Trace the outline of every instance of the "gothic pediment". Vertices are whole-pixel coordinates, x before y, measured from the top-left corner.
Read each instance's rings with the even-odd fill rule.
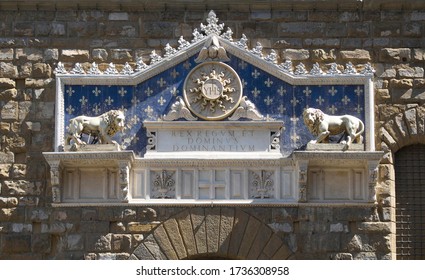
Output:
[[[143,121],[174,120],[203,121],[207,120],[222,121],[248,120],[252,121],[267,120],[282,121],[282,130],[280,141],[282,154],[287,157],[292,151],[302,147],[313,138],[303,123],[302,112],[304,108],[314,107],[330,114],[351,114],[368,124],[365,134],[367,150],[373,149],[373,122],[371,122],[372,96],[371,79],[373,75],[373,68],[368,64],[355,66],[350,63],[344,66],[333,63],[326,65],[313,64],[309,69],[301,63],[297,64],[288,60],[282,61],[274,50],[264,50],[259,42],[251,49],[244,34],[240,39],[233,38],[232,30],[220,23],[214,13],[210,12],[206,25],[200,24],[199,30],[195,29],[191,39],[181,37],[178,41],[180,45],[172,47],[168,43],[161,54],[152,51],[149,62],[139,57],[136,62],[118,66],[112,63],[102,68],[94,62],[78,63],[72,66],[60,63],[56,69],[57,85],[57,104],[56,151],[61,150],[68,121],[75,116],[84,115],[96,115],[114,109],[120,109],[124,111],[127,123],[125,130],[115,138],[124,150],[134,150],[137,156],[142,157],[146,151],[147,143],[146,130]],[[213,90],[221,93],[204,93]],[[238,79],[240,83],[230,83]],[[193,74],[198,69],[199,74]]]

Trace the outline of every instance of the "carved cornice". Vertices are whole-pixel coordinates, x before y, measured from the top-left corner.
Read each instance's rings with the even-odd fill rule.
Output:
[[[311,160],[315,159],[332,160],[337,160],[341,159],[348,160],[355,160],[376,161],[380,161],[383,155],[383,151],[368,152],[370,151],[347,151],[341,152],[343,151],[293,151],[292,157],[296,160]]]
[[[133,168],[147,168],[145,167],[154,168],[190,168],[211,167],[241,167],[256,168],[269,167],[292,166],[293,164],[292,160],[287,158],[267,159],[262,158],[244,159],[207,159],[203,158],[191,159],[185,159],[180,157],[178,158],[150,159],[142,158],[137,158],[133,163]]]
[[[100,151],[96,152],[44,152],[43,155],[48,163],[60,161],[61,166],[108,166],[117,165],[118,162],[122,161],[133,162],[135,158],[133,151],[105,152]]]

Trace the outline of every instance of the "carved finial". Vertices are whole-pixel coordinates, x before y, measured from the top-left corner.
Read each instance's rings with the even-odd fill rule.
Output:
[[[57,66],[54,71],[54,74],[68,74],[67,70],[65,68],[63,63],[62,62],[58,62]]]
[[[303,75],[307,74],[307,71],[304,64],[302,63],[300,63],[296,66],[295,75]]]
[[[139,57],[137,60],[136,64],[137,66],[136,71],[140,72],[141,71],[142,71],[147,68],[148,68],[148,65],[144,63],[142,57]]]
[[[126,75],[130,75],[134,73],[134,71],[131,66],[130,66],[128,62],[126,62],[124,67],[121,73],[122,74]]]
[[[170,198],[174,196],[174,194],[169,195],[169,193],[175,192],[174,191],[175,181],[173,178],[173,176],[175,172],[170,172],[170,173],[165,170],[163,170],[159,173],[157,173],[155,178],[153,182],[153,190],[154,192],[152,196],[154,198]]]
[[[165,53],[164,57],[168,57],[176,53],[177,51],[176,49],[170,46],[171,45],[167,43],[165,49],[164,47]]]
[[[91,67],[88,72],[88,74],[97,75],[101,74],[102,73],[99,69],[97,64],[95,63],[97,62],[93,62]]]
[[[73,74],[85,74],[85,72],[83,68],[80,63],[76,63],[74,67],[71,71],[70,73]]]
[[[114,75],[118,74],[118,72],[114,63],[111,62],[105,72],[104,72],[105,74]]]
[[[323,73],[322,69],[321,69],[319,64],[317,63],[318,62],[314,63],[312,68],[310,72],[311,75],[322,75]]]
[[[235,45],[243,49],[247,49],[248,48],[247,43],[248,40],[245,34],[242,34],[242,35],[241,39],[237,42],[235,42]]]
[[[274,64],[278,64],[277,63],[278,56],[277,53],[273,48],[270,53],[267,57],[264,58],[265,60],[270,62]]]
[[[373,75],[375,72],[375,70],[369,62],[364,65],[364,69],[360,72],[360,74],[367,75]]]
[[[202,34],[195,28],[192,34],[193,34],[194,38],[191,41],[191,43],[193,43],[197,42],[203,38],[204,38],[204,35]]]
[[[153,50],[150,55],[151,61],[150,60],[150,65],[156,64],[157,63],[161,61],[162,59],[163,58],[159,55],[155,53],[157,52],[154,50]]]
[[[181,36],[178,41],[179,45],[178,50],[181,50],[186,48],[190,46],[190,43],[183,38],[183,36]]]
[[[232,34],[233,36],[233,32],[230,27],[228,27],[226,32],[221,35],[221,37],[230,41],[233,41]]]
[[[254,198],[258,198],[262,199],[267,198],[272,198],[274,189],[273,187],[274,185],[273,177],[274,175],[274,171],[271,171],[261,170],[259,174],[253,171],[251,171],[252,176],[253,178],[251,191],[252,189],[252,195],[250,195]]]
[[[200,28],[201,26],[201,31],[205,32],[206,35],[209,35],[214,34],[218,36],[220,35],[224,27],[224,23],[220,24],[216,24],[218,23],[218,19],[216,16],[215,12],[212,10],[211,10],[208,15],[207,19],[205,20],[209,23],[206,26],[201,23]]]
[[[252,53],[262,58],[263,56],[262,51],[263,47],[261,43],[259,42],[257,42],[255,48],[252,49],[251,52]]]
[[[349,61],[346,65],[346,67],[344,71],[344,74],[356,75],[357,73],[357,71],[354,65],[350,62]]]
[[[280,68],[281,68],[283,72],[289,73],[293,73],[293,65],[291,60],[290,59],[286,59],[285,62],[280,64],[279,67]]]
[[[330,75],[334,75],[341,74],[341,72],[338,68],[338,64],[334,63],[331,63],[330,65],[330,69],[328,70],[328,74]]]

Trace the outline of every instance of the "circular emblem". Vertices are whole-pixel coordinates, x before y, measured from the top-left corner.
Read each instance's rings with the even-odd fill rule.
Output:
[[[231,114],[238,107],[242,97],[242,86],[240,78],[234,70],[229,66],[220,62],[207,62],[197,66],[187,75],[184,85],[184,99],[189,109],[197,116],[206,120],[220,120],[225,118]]]

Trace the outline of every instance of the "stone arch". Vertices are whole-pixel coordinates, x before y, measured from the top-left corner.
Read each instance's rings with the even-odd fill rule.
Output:
[[[396,192],[394,160],[395,153],[405,147],[418,144],[425,144],[425,105],[411,104],[406,105],[388,106],[386,114],[390,111],[395,112],[388,115],[382,124],[378,135],[380,139],[380,148],[385,152],[380,164],[377,194],[380,216],[382,220],[391,222],[391,245],[392,259],[396,259],[396,225],[397,221],[396,214]]]
[[[218,207],[210,208],[195,207],[183,211],[165,221],[155,228],[131,254],[130,259],[196,259],[209,258],[232,259],[288,259],[294,254],[277,234],[273,232],[271,228],[255,217],[237,208]]]

